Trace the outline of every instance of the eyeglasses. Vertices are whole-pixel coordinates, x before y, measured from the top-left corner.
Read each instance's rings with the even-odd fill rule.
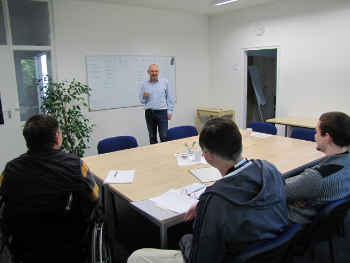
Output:
[[[184,188],[183,190],[182,188],[181,194],[183,194],[189,196],[189,198],[191,198],[198,199],[198,195],[197,197],[196,192],[188,193],[186,188]]]

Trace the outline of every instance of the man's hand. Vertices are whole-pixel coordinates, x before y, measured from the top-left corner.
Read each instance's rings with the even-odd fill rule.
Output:
[[[299,201],[295,201],[293,202],[296,207],[302,208],[306,206],[306,201],[302,200],[297,200]]]
[[[196,211],[197,203],[193,205],[192,205],[186,213],[184,217],[184,220],[187,221],[191,221],[196,215]]]
[[[149,94],[149,92],[143,92],[143,96],[144,98],[148,96]]]
[[[171,120],[172,116],[172,114],[167,114],[168,120]]]

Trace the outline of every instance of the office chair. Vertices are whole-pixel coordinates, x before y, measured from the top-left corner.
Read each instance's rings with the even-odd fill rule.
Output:
[[[296,139],[304,140],[309,141],[315,142],[315,138],[314,137],[316,133],[316,131],[315,130],[301,129],[296,129],[294,130],[293,130],[290,137]]]
[[[303,230],[300,224],[297,224],[292,226],[274,240],[252,248],[238,255],[231,263],[248,263],[252,262],[257,263],[265,263],[267,262],[272,263],[287,262],[293,255],[293,251],[303,232]]]
[[[50,206],[42,207],[24,207],[11,204],[5,198],[1,221],[1,231],[3,234],[3,243],[0,242],[0,251],[3,251],[5,244],[12,256],[12,260],[16,263],[42,263],[46,262],[55,263],[63,262],[67,263],[92,262],[90,263],[103,262],[110,263],[112,260],[109,240],[105,224],[99,217],[98,212],[98,205],[90,210],[87,217],[84,216],[72,194],[70,194],[67,201]]]
[[[277,130],[275,126],[272,124],[264,122],[251,122],[250,124],[249,122],[248,128],[252,128],[253,131],[258,132],[264,133],[267,134],[275,135],[277,134]]]
[[[310,248],[312,249],[312,260],[315,260],[315,256],[314,247],[320,242],[328,241],[329,245],[330,255],[332,263],[334,263],[333,243],[332,242],[333,237],[336,235],[350,207],[350,195],[344,198],[339,200],[333,201],[327,204],[319,211],[317,215],[313,220],[307,230],[299,245],[298,243],[297,249],[294,253],[295,256],[299,256],[303,255],[306,250]]]
[[[98,152],[98,154],[102,154],[117,151],[138,147],[138,144],[136,139],[132,136],[116,136],[118,137],[113,137],[104,139],[98,142],[97,148]]]
[[[181,126],[170,128],[167,133],[167,137],[168,141],[170,141],[185,138],[195,136],[199,135],[198,134],[196,127],[188,125],[183,125],[185,126]]]

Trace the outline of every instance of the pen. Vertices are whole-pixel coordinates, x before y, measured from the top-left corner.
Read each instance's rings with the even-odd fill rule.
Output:
[[[118,172],[116,172],[114,176],[114,178],[117,176]]]
[[[201,190],[206,187],[207,187],[205,184],[204,186],[194,191],[195,192],[197,192]]]

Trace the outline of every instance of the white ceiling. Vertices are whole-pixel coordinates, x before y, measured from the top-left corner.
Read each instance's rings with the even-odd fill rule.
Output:
[[[142,7],[172,11],[203,15],[213,15],[230,11],[244,8],[267,3],[277,1],[279,0],[241,0],[223,5],[219,6],[213,6],[210,4],[211,0],[80,0],[82,1],[95,2],[115,4]]]

